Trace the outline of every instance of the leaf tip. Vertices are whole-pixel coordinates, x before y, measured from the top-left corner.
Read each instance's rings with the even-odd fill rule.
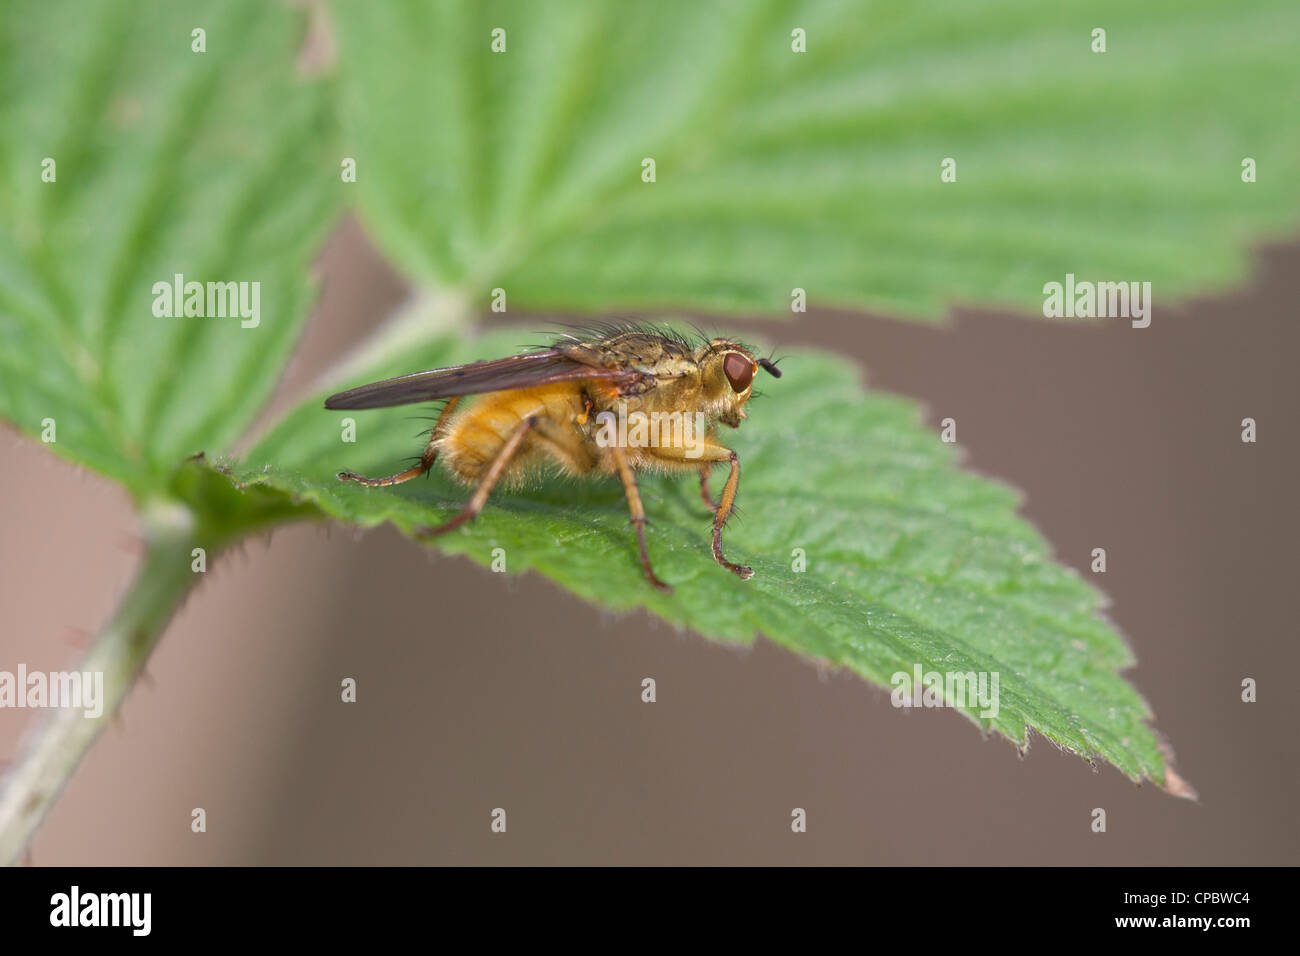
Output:
[[[1172,796],[1183,798],[1199,803],[1199,797],[1195,789],[1183,778],[1170,767],[1166,767],[1162,788]]]
[[[1199,802],[1199,796],[1191,784],[1179,775],[1174,768],[1174,752],[1167,739],[1160,732],[1156,730],[1157,749],[1165,761],[1164,776],[1159,785],[1170,795],[1190,800],[1194,802]]]

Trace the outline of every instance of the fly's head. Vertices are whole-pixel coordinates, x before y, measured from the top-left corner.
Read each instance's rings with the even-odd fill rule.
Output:
[[[715,338],[700,346],[696,352],[695,359],[700,369],[701,403],[706,411],[728,426],[735,428],[747,416],[743,406],[751,399],[755,375],[761,367],[777,378],[780,372],[769,359],[757,358],[745,347],[729,339]]]

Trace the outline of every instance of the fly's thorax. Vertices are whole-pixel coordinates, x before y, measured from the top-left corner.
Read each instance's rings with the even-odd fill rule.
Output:
[[[685,374],[669,378],[661,378],[650,388],[644,391],[628,393],[609,393],[594,400],[597,408],[616,412],[620,410],[643,413],[668,412],[692,413],[703,410],[700,406],[699,370],[691,367]]]
[[[669,373],[674,365],[693,364],[693,353],[684,341],[658,333],[633,329],[584,342],[563,342],[556,346],[559,351],[586,364],[599,367],[633,369],[654,374]]]

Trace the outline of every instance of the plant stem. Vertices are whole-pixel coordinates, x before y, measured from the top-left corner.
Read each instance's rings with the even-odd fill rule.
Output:
[[[234,488],[227,478],[192,460],[179,470],[168,498],[147,503],[142,510],[146,546],[144,559],[128,592],[79,665],[78,671],[103,674],[103,710],[97,718],[87,718],[80,708],[50,709],[34,724],[0,787],[0,864],[11,865],[19,860],[90,747],[115,715],[141,673],[170,620],[197,580],[191,568],[193,547],[205,546],[207,561],[214,561],[220,548],[249,532],[290,521],[321,517],[311,505],[301,505],[266,488]],[[442,292],[416,298],[354,352],[344,369],[399,353],[413,342],[464,327],[472,314],[465,296]]]
[[[144,559],[131,585],[112,618],[99,633],[78,668],[81,672],[103,673],[103,707],[98,718],[87,718],[80,708],[49,708],[31,729],[0,790],[0,863],[10,865],[18,862],[42,822],[94,741],[111,721],[140,674],[172,616],[195,583],[197,576],[191,569],[191,549],[196,546],[197,521],[188,506],[170,501],[150,503],[143,511],[146,545]]]

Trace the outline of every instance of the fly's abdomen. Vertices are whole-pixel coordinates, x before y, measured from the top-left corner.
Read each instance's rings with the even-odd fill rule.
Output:
[[[531,417],[546,420],[548,428],[571,428],[572,419],[581,411],[583,405],[579,390],[568,384],[488,394],[454,417],[445,434],[438,442],[438,458],[453,476],[465,483],[474,483],[480,479],[498,456],[506,443],[524,421]],[[535,456],[536,445],[531,435],[502,477],[507,482],[521,473]]]

